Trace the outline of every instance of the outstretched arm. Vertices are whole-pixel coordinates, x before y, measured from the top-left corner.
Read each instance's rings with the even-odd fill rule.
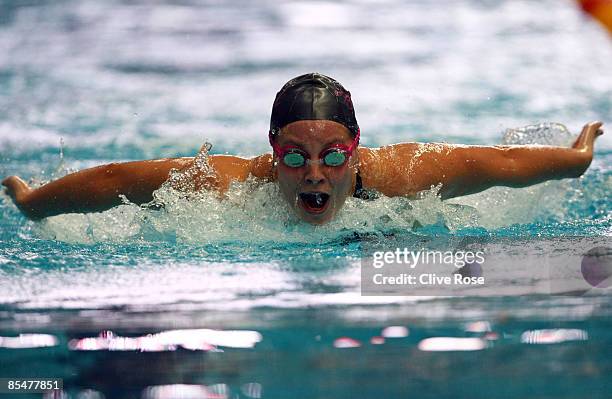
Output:
[[[124,195],[130,201],[137,204],[149,202],[153,199],[152,194],[167,180],[172,169],[182,170],[193,165],[194,158],[175,158],[110,164],[83,170],[66,176],[34,189],[17,176],[11,176],[2,181],[6,191],[24,215],[31,219],[39,219],[65,213],[82,213],[103,211],[121,204],[120,195]],[[215,189],[221,192],[225,191],[232,180],[244,181],[249,175],[261,178],[267,177],[271,162],[271,156],[267,154],[251,159],[221,155],[210,156],[208,159],[213,175],[195,175],[195,186],[200,188]]]
[[[26,182],[16,176],[11,176],[3,180],[2,184],[6,187],[6,191],[24,215],[31,219],[39,219],[64,213],[74,213],[99,212],[121,204],[121,194],[133,202],[139,204],[148,202],[152,200],[152,193],[157,189],[167,180],[170,170],[174,168],[181,169],[193,163],[193,158],[178,158],[120,163],[114,163],[91,168],[70,174],[35,189],[30,188]]]
[[[548,180],[582,176],[592,161],[594,139],[602,134],[601,122],[593,122],[586,125],[571,148],[548,146],[463,146],[457,145],[408,143],[385,147],[377,150],[375,155],[365,159],[378,158],[381,165],[370,177],[369,182],[364,179],[364,183],[390,196],[401,195],[412,195],[436,185],[443,184],[440,193],[443,199],[480,192],[494,186],[524,187]]]

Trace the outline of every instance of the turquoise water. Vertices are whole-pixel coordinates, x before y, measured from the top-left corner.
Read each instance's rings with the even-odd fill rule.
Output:
[[[384,198],[371,202],[350,199],[334,224],[319,228],[303,225],[288,212],[274,185],[236,184],[222,203],[209,194],[188,202],[167,189],[157,194],[165,209],[156,211],[127,204],[102,214],[57,216],[40,223],[28,222],[2,195],[0,215],[0,377],[54,377],[64,379],[64,398],[157,398],[218,397],[239,398],[314,397],[605,398],[610,390],[612,306],[609,288],[591,286],[581,272],[586,253],[593,248],[611,248],[612,137],[608,130],[598,141],[594,162],[583,178],[548,183],[525,189],[496,189],[442,203],[431,191],[418,201]],[[365,145],[375,146],[410,140],[494,145],[502,142],[505,129],[552,121],[563,123],[575,134],[587,120],[612,120],[612,43],[606,33],[566,1],[455,1],[381,2],[122,2],[0,2],[0,176],[17,174],[36,183],[79,169],[103,163],[159,157],[194,156],[206,140],[214,145],[211,152],[252,156],[269,151],[266,135],[269,111],[276,91],[288,78],[314,70],[336,77],[351,90]],[[403,296],[361,296],[361,270],[375,250],[396,248],[483,249],[486,259],[481,272],[491,283],[488,287],[433,293],[416,288]],[[567,142],[569,138],[560,134],[535,140],[544,144]]]

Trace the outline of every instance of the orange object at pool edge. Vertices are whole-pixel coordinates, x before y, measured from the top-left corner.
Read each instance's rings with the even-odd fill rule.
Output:
[[[612,35],[612,0],[578,0],[583,10],[588,13],[596,19],[607,28]]]

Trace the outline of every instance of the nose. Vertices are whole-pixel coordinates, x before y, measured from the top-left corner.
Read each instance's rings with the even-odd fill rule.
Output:
[[[308,163],[306,172],[305,176],[305,180],[307,184],[313,185],[317,185],[322,183],[325,181],[325,177],[322,171],[322,166],[317,162],[311,162],[313,163]]]

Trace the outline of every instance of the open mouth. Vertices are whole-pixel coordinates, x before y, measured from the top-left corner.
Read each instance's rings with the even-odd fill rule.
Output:
[[[307,192],[305,193],[300,193],[299,196],[304,209],[310,213],[321,213],[325,211],[329,203],[330,195],[326,193],[320,192]]]

